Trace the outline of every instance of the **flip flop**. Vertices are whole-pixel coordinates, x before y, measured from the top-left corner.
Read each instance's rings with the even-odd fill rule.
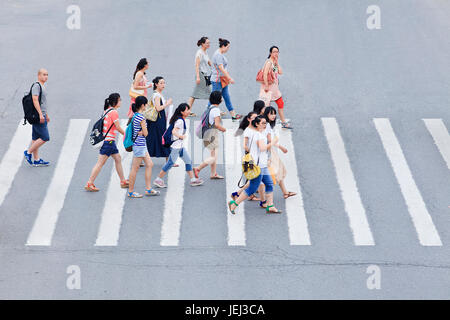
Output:
[[[233,200],[229,202],[228,205],[230,211],[233,215],[235,214],[235,210],[237,209],[238,205],[234,200]],[[236,208],[234,210],[231,210],[231,205],[234,204],[236,205]]]
[[[294,192],[289,192],[283,195],[284,199],[286,199],[292,196],[294,196],[298,194]]]
[[[254,195],[251,195],[248,199],[248,201],[261,201],[261,199],[256,197],[256,195],[252,194]]]
[[[191,117],[195,117],[198,116],[194,113],[192,112],[187,116]]]
[[[200,170],[197,168],[193,168],[193,171],[195,178],[199,179],[197,178],[199,178],[199,174]]]
[[[210,177],[210,179],[224,179],[224,177],[219,175],[216,173],[215,175]]]

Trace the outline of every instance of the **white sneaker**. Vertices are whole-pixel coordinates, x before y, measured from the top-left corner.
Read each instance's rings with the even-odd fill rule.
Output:
[[[162,179],[155,179],[153,183],[156,186],[160,188],[165,188],[167,187]]]

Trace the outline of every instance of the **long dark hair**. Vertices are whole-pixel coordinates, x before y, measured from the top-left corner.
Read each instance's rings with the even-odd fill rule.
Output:
[[[197,46],[200,46],[205,43],[208,38],[209,37],[204,36],[200,38],[197,42]]]
[[[145,58],[141,58],[143,59],[140,59],[136,67],[136,69],[133,75],[133,81],[135,78],[136,73],[144,68],[148,63],[147,59]],[[145,72],[144,73],[145,75]]]
[[[160,80],[165,79],[161,76],[159,76],[155,77],[152,81],[153,85],[153,90],[156,90],[157,86],[157,84],[158,84]]]
[[[276,46],[272,46],[271,48],[270,46],[269,53],[268,59],[269,59],[274,48],[278,49],[279,52],[279,48]]]
[[[148,103],[148,99],[144,96],[139,96],[135,99],[135,103],[132,104],[132,111],[135,113],[139,111],[142,106],[142,105],[146,105]]]
[[[264,101],[260,100],[256,100],[254,103],[253,111],[257,113],[257,115],[260,115],[262,110],[265,106],[265,105]]]
[[[219,38],[219,48],[225,46],[227,46],[230,42],[230,41],[225,39]]]
[[[104,106],[104,110],[106,110],[110,107],[113,107],[117,105],[120,98],[120,94],[118,93],[111,93],[108,98],[105,99]]]
[[[250,125],[250,120],[249,120],[253,114],[256,114],[257,116],[257,113],[253,111],[251,111],[244,117],[240,123],[239,127],[238,128],[235,133],[235,136],[237,136],[241,135],[246,128]]]
[[[182,112],[186,111],[186,109],[190,109],[190,108],[189,104],[185,103],[182,103],[178,105],[178,106],[174,112],[174,113],[170,119],[169,124],[171,124],[175,123],[178,119],[182,118]]]
[[[268,115],[270,114],[274,114],[276,115],[277,113],[275,108],[271,106],[267,106],[265,110],[263,115],[268,123],[270,124],[271,128],[274,128],[276,123],[276,118],[272,121],[270,121]]]

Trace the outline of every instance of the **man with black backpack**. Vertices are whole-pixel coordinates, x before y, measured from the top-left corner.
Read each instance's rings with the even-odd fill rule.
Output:
[[[48,71],[44,69],[40,69],[38,72],[38,81],[33,84],[31,88],[30,93],[35,110],[26,109],[25,98],[24,96],[24,103],[25,119],[32,124],[32,143],[28,150],[24,151],[25,160],[32,166],[48,166],[49,162],[40,158],[38,153],[41,146],[49,140],[49,134],[47,124],[50,120],[47,110],[47,92],[44,85],[48,79]],[[37,113],[39,117],[39,121],[38,123],[37,116],[35,120],[30,115],[32,112]],[[32,162],[32,155],[34,160]]]

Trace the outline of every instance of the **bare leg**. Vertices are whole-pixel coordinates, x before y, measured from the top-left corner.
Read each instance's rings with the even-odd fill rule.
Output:
[[[146,165],[145,172],[145,178],[146,190],[150,190],[151,188],[151,177],[152,173],[153,163],[150,157],[147,152],[146,156],[143,161],[145,162],[145,167]]]
[[[125,179],[122,165],[121,161],[121,157],[119,153],[115,153],[117,154],[113,154],[112,157],[114,159],[115,163],[115,167],[118,175],[120,179],[120,181],[124,181]]]
[[[284,109],[282,109],[278,108],[278,112],[280,116],[280,118],[283,123],[286,122],[285,116],[284,113]]]
[[[128,192],[133,192],[134,190],[134,186],[136,178],[137,172],[139,169],[140,164],[142,161],[142,157],[134,157],[132,162],[132,166],[129,177],[129,185]]]
[[[108,158],[108,156],[104,155],[99,155],[97,163],[96,163],[91,172],[91,174],[88,182],[93,184],[96,178],[100,172],[102,168],[106,162]]]
[[[34,160],[38,160],[39,159],[38,150],[46,141],[41,140],[40,138],[36,140],[33,140],[31,145],[29,149],[28,148],[28,153],[33,155]]]
[[[188,102],[188,103],[190,107],[191,110],[193,105],[193,104],[195,100],[195,98],[191,97],[189,97]]]

